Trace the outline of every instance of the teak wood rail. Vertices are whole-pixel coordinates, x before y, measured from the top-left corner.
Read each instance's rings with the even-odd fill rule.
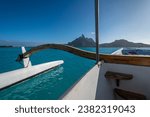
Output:
[[[19,55],[17,59],[17,61],[21,61],[24,58],[28,57],[34,53],[44,49],[48,49],[49,48],[63,50],[79,56],[94,60],[96,60],[96,53],[83,50],[70,46],[66,45],[58,44],[46,44],[42,45],[35,47],[32,48],[23,54]],[[99,54],[99,58],[105,62],[109,63],[124,64],[134,65],[141,66],[150,66],[150,57],[146,56],[137,56],[133,55],[135,56],[127,55],[111,55],[103,54]]]

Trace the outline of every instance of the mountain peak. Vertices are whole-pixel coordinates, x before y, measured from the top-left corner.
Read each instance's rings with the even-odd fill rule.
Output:
[[[94,47],[96,45],[93,39],[92,38],[88,38],[83,35],[85,34],[82,34],[82,35],[71,42],[68,43],[68,45],[69,45],[77,47]]]
[[[83,34],[79,37],[85,38],[84,34]]]
[[[124,42],[128,42],[128,41],[124,39],[120,39],[118,40],[113,41],[116,42],[120,42],[118,41]]]

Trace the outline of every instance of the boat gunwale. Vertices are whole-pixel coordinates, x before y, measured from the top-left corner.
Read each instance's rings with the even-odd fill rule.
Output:
[[[67,45],[59,44],[46,44],[42,45],[35,47],[32,48],[23,54],[18,57],[17,60],[22,60],[22,59],[30,56],[34,53],[42,50],[51,48],[52,49],[57,49],[69,52],[76,55],[86,58],[94,60],[96,60],[96,53],[83,50],[82,50],[78,48]],[[150,64],[150,56],[140,55],[117,55],[103,54],[99,54],[99,60],[102,61],[109,63],[124,64],[132,65],[143,66],[148,66],[149,68]]]

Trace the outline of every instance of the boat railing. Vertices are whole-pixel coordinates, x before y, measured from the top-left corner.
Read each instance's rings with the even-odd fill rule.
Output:
[[[52,49],[57,49],[66,51],[79,56],[94,60],[96,60],[96,53],[83,50],[82,50],[78,48],[67,45],[59,44],[46,44],[42,45],[35,47],[32,48],[23,54],[19,56],[18,55],[17,61],[21,61],[22,59],[30,56],[34,53],[42,50],[51,48]],[[123,64],[133,65],[142,66],[150,66],[150,56],[145,56],[133,55],[135,56],[131,55],[115,55],[103,54],[99,54],[99,58],[100,62],[102,59],[103,61],[108,63]]]

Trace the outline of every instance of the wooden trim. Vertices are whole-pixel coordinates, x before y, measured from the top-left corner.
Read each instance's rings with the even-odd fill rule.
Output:
[[[131,56],[127,55],[100,55],[100,60],[104,60],[103,61],[108,63],[123,64],[133,65],[142,66],[146,66],[150,67],[150,56],[133,56],[129,55]]]
[[[30,50],[19,56],[18,56],[17,60],[19,61],[23,59],[24,58],[28,57],[34,53],[44,49],[48,49],[49,48],[63,50],[79,56],[94,60],[96,60],[96,53],[83,50],[70,46],[66,45],[56,44],[44,44],[46,45],[41,45],[30,49]],[[121,64],[125,64],[141,66],[146,66],[150,67],[150,57],[148,56],[137,56],[133,55],[135,56],[121,55],[111,55],[103,54],[99,54],[99,58],[105,62],[110,63]]]
[[[23,58],[20,58],[22,57],[24,58],[28,57],[34,53],[35,53],[42,50],[52,48],[53,49],[57,49],[66,51],[79,56],[94,60],[96,59],[96,54],[94,52],[90,52],[88,51],[82,50],[78,48],[73,47],[68,45],[56,44],[46,44],[42,45],[35,47],[32,48],[26,52],[24,54],[20,55],[20,57],[18,57],[18,60]]]
[[[133,92],[120,89],[116,88],[115,87],[114,92],[120,96],[121,97],[127,100],[146,100],[146,96],[145,95]]]
[[[108,71],[105,73],[105,77],[108,79],[119,80],[131,80],[133,77],[133,75],[129,74],[121,73]]]

